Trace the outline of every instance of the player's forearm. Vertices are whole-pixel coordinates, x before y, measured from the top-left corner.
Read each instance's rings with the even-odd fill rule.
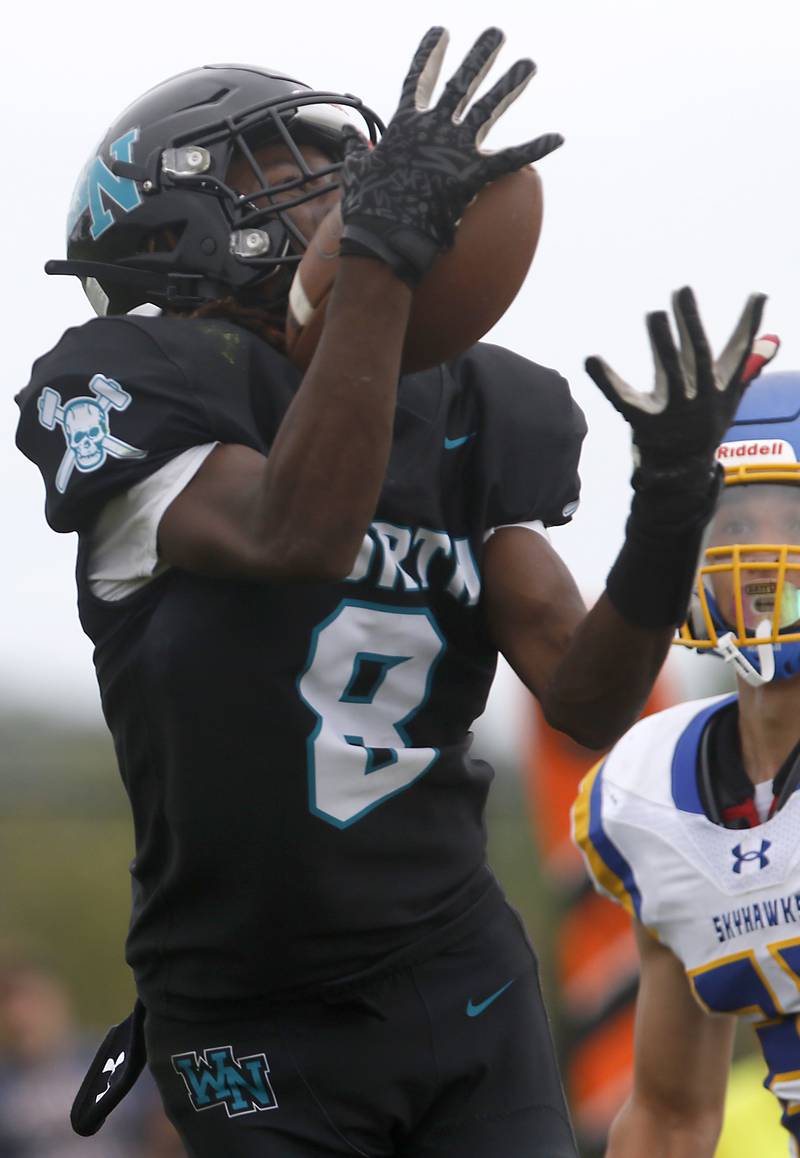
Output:
[[[697,1158],[713,1158],[721,1128],[722,1113],[714,1108],[701,1111],[661,1110],[639,1103],[633,1097],[621,1110],[611,1127],[605,1158]]]
[[[713,510],[719,481],[715,472],[702,469],[704,484],[693,491],[673,486],[671,480],[647,486],[637,479],[625,540],[607,579],[606,592],[578,628],[550,686],[550,722],[590,747],[602,748],[613,744],[636,719],[664,662],[675,630],[685,618],[706,522]],[[575,735],[571,725],[573,719],[594,741]]]
[[[611,746],[633,723],[643,708],[666,657],[674,631],[672,627],[652,629],[636,626],[622,617],[604,594],[576,628],[548,683],[539,694],[542,708],[549,723],[586,747],[600,749]]]
[[[402,348],[411,302],[411,290],[382,263],[368,258],[348,258],[341,261],[317,351],[270,450],[258,512],[259,532],[278,570],[299,577],[342,578],[350,572],[374,513],[385,475],[391,445]]]
[[[504,528],[492,536],[485,547],[482,564],[487,625],[493,641],[531,692],[538,698],[548,723],[588,748],[608,748],[634,721],[651,690],[669,645],[673,629],[661,628],[654,630],[638,627],[622,618],[605,595],[588,614],[571,574],[543,537],[520,528]]]

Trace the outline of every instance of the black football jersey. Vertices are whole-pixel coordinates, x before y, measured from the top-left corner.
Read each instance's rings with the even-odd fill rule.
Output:
[[[86,536],[106,502],[192,446],[214,441],[245,444],[266,455],[301,375],[283,356],[246,330],[219,320],[129,317],[94,320],[70,331],[34,366],[31,382],[20,395],[19,447],[43,472],[47,519],[54,530],[79,532],[78,588],[81,623],[92,640],[103,707],[134,816],[133,909],[127,951],[145,1005],[169,1015],[283,999],[373,967],[466,912],[492,883],[485,860],[484,805],[492,771],[469,754],[470,724],[483,710],[495,670],[496,651],[486,632],[481,599],[481,557],[487,529],[520,520],[564,524],[578,504],[577,464],[585,423],[561,376],[500,348],[481,343],[449,364],[401,379],[392,452],[379,504],[350,577],[341,582],[295,583],[213,580],[173,568],[117,603],[97,599],[86,582]]]

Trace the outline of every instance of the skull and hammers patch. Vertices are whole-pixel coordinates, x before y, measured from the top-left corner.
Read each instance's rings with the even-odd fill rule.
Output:
[[[131,404],[132,396],[114,380],[98,373],[88,383],[93,396],[79,396],[63,404],[59,393],[51,387],[45,387],[38,399],[39,422],[48,430],[53,430],[57,424],[61,426],[67,448],[57,471],[55,482],[57,491],[63,494],[75,468],[82,472],[92,472],[103,466],[108,455],[120,459],[144,459],[148,452],[134,447],[111,434],[109,425],[110,411],[115,410],[123,411]]]

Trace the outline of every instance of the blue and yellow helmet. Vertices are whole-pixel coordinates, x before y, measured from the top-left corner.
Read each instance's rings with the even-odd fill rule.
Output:
[[[716,511],[707,530],[689,615],[674,642],[725,658],[747,682],[756,685],[800,675],[800,370],[767,374],[751,384],[745,392],[735,418],[716,454],[724,470],[724,483]]]

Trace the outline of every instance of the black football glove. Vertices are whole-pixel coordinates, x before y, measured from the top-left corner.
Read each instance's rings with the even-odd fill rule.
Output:
[[[632,623],[648,628],[676,627],[684,621],[705,526],[713,513],[723,472],[715,459],[718,445],[732,421],[747,383],[754,378],[778,347],[770,340],[757,350],[753,343],[767,297],[757,293],[750,297],[726,347],[714,362],[700,319],[692,290],[685,286],[672,297],[680,342],[676,348],[666,312],[648,314],[647,323],[656,369],[655,389],[648,394],[634,389],[597,356],[585,362],[587,373],[632,428],[636,468],[633,475],[634,496],[623,545],[606,581],[607,595],[620,614]]]
[[[632,428],[637,489],[651,484],[670,487],[677,491],[707,490],[716,470],[715,453],[721,439],[732,422],[747,383],[755,374],[750,372],[748,360],[766,300],[763,294],[751,295],[722,354],[714,362],[691,288],[685,287],[673,295],[673,306],[680,342],[676,348],[666,311],[650,313],[646,319],[656,370],[654,391],[647,393],[632,388],[599,357],[589,357],[584,365],[588,374]]]
[[[345,159],[341,174],[343,231],[340,253],[377,257],[389,264],[399,276],[413,286],[425,275],[438,253],[450,247],[464,210],[482,187],[500,176],[537,161],[558,147],[564,138],[550,133],[528,143],[491,153],[480,151],[479,146],[494,122],[521,93],[536,70],[531,60],[517,61],[485,96],[464,113],[466,105],[493,63],[505,37],[500,30],[491,27],[480,36],[432,109],[427,106],[439,73],[448,38],[446,30],[435,26],[423,37],[403,85],[399,107],[377,145],[372,150],[354,130],[345,130]]]

